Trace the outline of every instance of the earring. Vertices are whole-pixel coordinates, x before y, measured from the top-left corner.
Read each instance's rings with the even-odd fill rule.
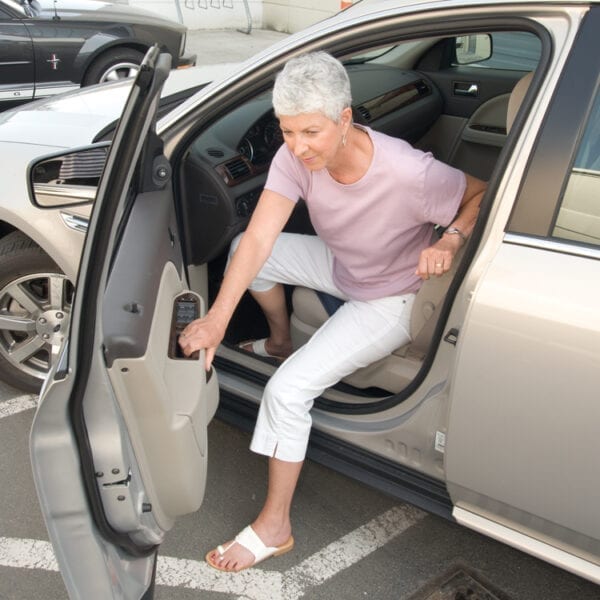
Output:
[[[346,147],[347,137],[346,139],[347,134],[345,132],[342,136],[342,141],[341,139],[342,146]]]

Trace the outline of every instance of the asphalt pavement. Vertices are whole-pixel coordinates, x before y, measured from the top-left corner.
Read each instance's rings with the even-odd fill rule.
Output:
[[[252,520],[264,499],[267,461],[248,450],[249,435],[216,419],[209,426],[209,462],[206,497],[199,512],[180,518],[160,549],[155,600],[362,600],[366,598],[379,600],[599,600],[599,587],[525,554],[376,491],[307,459],[304,466],[293,504],[292,515],[296,545],[293,551],[238,574],[219,573],[204,563],[205,552],[228,539]],[[66,600],[66,594],[37,502],[29,463],[28,436],[37,398],[0,383],[0,600]]]
[[[288,36],[288,34],[264,29],[254,29],[248,34],[235,30],[189,30],[187,35],[186,52],[195,53],[197,57],[197,66],[219,64],[224,63],[239,62],[262,50]]]

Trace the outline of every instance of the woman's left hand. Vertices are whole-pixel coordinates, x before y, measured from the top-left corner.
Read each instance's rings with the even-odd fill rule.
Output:
[[[448,235],[443,237],[433,245],[425,249],[421,253],[420,258],[415,273],[420,277],[425,280],[429,279],[431,275],[440,276],[449,270],[456,254],[462,244],[461,238],[455,235],[453,236]]]

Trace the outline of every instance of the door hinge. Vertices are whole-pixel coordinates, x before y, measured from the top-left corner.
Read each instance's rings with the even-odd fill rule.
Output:
[[[129,471],[126,477],[118,480],[102,483],[102,487],[106,488],[111,487],[117,486],[128,487],[130,483],[132,478],[131,471]],[[118,469],[113,470],[113,474],[118,474]],[[99,476],[98,472],[95,476]]]

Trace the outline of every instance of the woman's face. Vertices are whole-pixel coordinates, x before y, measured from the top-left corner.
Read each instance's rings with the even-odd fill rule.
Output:
[[[304,113],[293,116],[280,116],[279,120],[284,140],[288,147],[303,163],[309,170],[319,170],[325,168],[331,168],[335,166],[338,153],[342,146],[342,136],[347,131],[348,125],[345,113],[347,110],[351,114],[350,109],[345,109],[338,124],[321,113]]]

